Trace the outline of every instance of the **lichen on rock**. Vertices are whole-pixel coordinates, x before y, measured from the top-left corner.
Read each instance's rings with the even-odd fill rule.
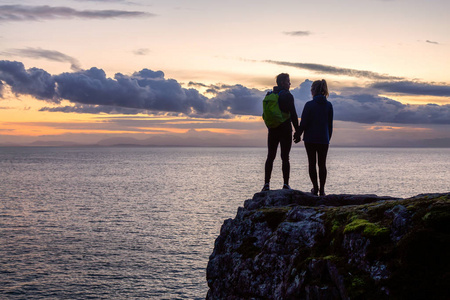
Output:
[[[208,292],[207,299],[443,299],[450,299],[448,284],[450,277],[450,194],[428,194],[406,199],[368,195],[330,195],[322,198],[296,190],[278,190],[258,193],[251,199],[245,201],[243,208],[239,208],[236,217],[225,221],[210,258],[207,269]]]

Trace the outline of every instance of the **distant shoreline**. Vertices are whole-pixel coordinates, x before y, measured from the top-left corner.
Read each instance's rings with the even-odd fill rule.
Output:
[[[62,144],[58,145],[19,145],[4,145],[0,144],[0,148],[266,148],[266,146],[262,146],[228,145],[147,145],[125,144],[106,145],[90,144],[80,144],[66,145]],[[330,147],[335,148],[374,148],[397,149],[395,148],[404,149],[450,149],[450,146],[382,146],[360,145],[356,146],[350,145],[332,145],[331,143]],[[293,145],[293,147],[302,147],[304,146],[299,144],[297,145]]]

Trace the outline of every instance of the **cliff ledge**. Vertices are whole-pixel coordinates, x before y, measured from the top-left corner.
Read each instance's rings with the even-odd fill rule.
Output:
[[[296,190],[277,190],[254,194],[253,199],[245,200],[244,207],[239,207],[236,218],[225,220],[207,266],[207,280],[209,289],[206,299],[414,299],[450,299],[450,193],[440,194],[424,194],[406,199],[400,199],[370,195],[331,195],[319,197]]]

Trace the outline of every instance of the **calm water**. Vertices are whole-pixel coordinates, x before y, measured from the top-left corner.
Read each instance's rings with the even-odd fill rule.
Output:
[[[15,299],[87,299],[91,298],[204,299],[207,289],[205,274],[207,262],[224,219],[234,217],[238,207],[262,187],[266,149],[262,148],[0,148],[0,298]],[[432,192],[448,192],[450,188],[450,149],[397,149],[331,148],[329,153],[327,193],[367,193],[403,197]],[[307,175],[305,150],[300,146],[296,146],[291,153],[291,187],[308,192],[311,187]],[[275,161],[272,188],[280,188],[282,184],[280,158]]]

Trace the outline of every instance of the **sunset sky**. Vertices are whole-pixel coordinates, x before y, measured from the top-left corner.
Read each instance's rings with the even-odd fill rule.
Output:
[[[16,1],[0,0],[0,145],[25,145],[38,141],[43,144],[56,141],[89,144],[139,143],[149,145],[265,146],[267,130],[261,118],[263,94],[274,86],[276,75],[282,72],[290,73],[297,112],[300,116],[305,102],[311,99],[310,88],[312,81],[324,78],[328,83],[335,114],[335,128],[332,144],[338,146],[415,146],[450,147],[450,0],[343,0],[291,1],[239,0],[218,1],[196,0],[104,0]]]

